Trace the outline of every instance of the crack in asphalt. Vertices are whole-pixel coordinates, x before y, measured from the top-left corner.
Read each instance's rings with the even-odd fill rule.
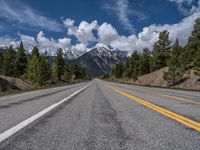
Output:
[[[123,150],[127,150],[126,143],[129,140],[131,140],[129,136],[125,133],[125,131],[122,127],[121,123],[117,118],[117,111],[112,107],[110,103],[105,97],[105,96],[101,90],[97,85],[95,89],[99,92],[95,92],[94,98],[95,98],[93,103],[91,116],[88,137],[87,141],[85,141],[85,144],[88,150],[99,149],[109,150],[113,149],[117,150],[118,149]]]

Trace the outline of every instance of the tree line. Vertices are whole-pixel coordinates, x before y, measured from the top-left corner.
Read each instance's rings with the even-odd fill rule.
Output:
[[[187,44],[185,46],[181,46],[178,39],[173,43],[169,40],[169,32],[165,30],[159,33],[159,37],[157,42],[153,46],[153,48],[150,52],[149,48],[144,48],[142,53],[137,52],[139,51],[134,51],[129,59],[124,63],[117,64],[113,70],[111,75],[117,78],[131,78],[137,80],[138,76],[150,73],[157,70],[167,66],[170,68],[165,73],[163,78],[173,85],[183,79],[184,72],[188,70],[192,69],[196,70],[195,74],[200,75],[200,18],[196,19],[192,33],[188,40]]]
[[[61,48],[57,50],[56,55],[53,61],[53,63],[50,63],[47,55],[40,55],[39,51],[37,47],[34,47],[30,55],[25,53],[25,51],[22,41],[17,48],[16,52],[11,44],[11,46],[7,48],[5,53],[0,53],[0,74],[3,75],[7,76],[20,78],[25,79],[30,81],[35,85],[43,85],[48,83],[52,84],[53,83],[57,83],[61,81],[66,82],[71,82],[75,80],[86,80],[90,78],[83,67],[81,65],[77,64],[70,65],[65,63],[65,61],[63,55],[63,51]]]

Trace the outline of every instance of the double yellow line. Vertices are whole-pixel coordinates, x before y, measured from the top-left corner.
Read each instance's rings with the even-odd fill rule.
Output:
[[[120,94],[124,96],[145,106],[152,109],[153,110],[162,114],[185,125],[199,132],[200,132],[200,123],[192,120],[183,116],[180,115],[168,110],[151,103],[134,96],[120,90],[113,87],[110,87],[111,89]]]

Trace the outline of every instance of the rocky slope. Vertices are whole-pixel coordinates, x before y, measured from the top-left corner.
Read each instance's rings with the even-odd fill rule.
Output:
[[[22,80],[18,78],[4,76],[0,75],[0,92],[8,91],[19,90],[28,90],[33,88],[33,86],[30,82]]]

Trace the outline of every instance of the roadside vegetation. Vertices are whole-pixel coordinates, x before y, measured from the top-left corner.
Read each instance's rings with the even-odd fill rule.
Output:
[[[78,82],[85,81],[90,79],[90,76],[88,75],[83,67],[77,64],[69,65],[65,63],[62,49],[58,49],[56,55],[53,60],[53,62],[50,62],[47,55],[41,55],[37,47],[34,47],[30,55],[26,55],[24,47],[22,41],[19,46],[16,52],[12,46],[8,47],[5,53],[0,53],[0,76],[8,77],[19,78],[23,80],[25,80],[32,84],[34,87],[49,86],[53,84],[61,84]],[[4,88],[2,84],[0,82],[0,90]]]
[[[189,70],[194,70],[195,75],[200,76],[200,18],[196,20],[193,31],[191,35],[188,40],[187,44],[185,46],[181,46],[178,39],[173,43],[169,40],[169,32],[167,31],[160,32],[158,41],[154,45],[152,50],[150,52],[149,48],[144,48],[142,53],[137,52],[139,51],[134,51],[129,59],[124,63],[117,64],[111,74],[107,74],[102,77],[113,80],[120,79],[126,80],[131,79],[135,81],[139,78],[138,77],[158,70],[165,67],[168,67],[168,71],[164,72],[163,79],[168,82],[169,87],[179,83],[185,79],[184,74]]]

